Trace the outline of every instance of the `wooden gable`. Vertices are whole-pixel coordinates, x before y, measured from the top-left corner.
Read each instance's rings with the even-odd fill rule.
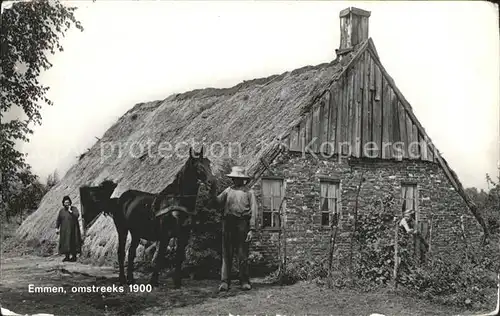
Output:
[[[347,154],[350,147],[352,156],[388,159],[416,159],[435,162],[434,148],[425,133],[421,131],[412,114],[404,104],[399,92],[379,61],[376,52],[366,45],[366,49],[360,51],[358,55],[344,72],[323,95],[310,112],[292,130],[286,141],[291,151],[303,151],[309,143],[307,148],[316,153],[323,152],[327,154]]]

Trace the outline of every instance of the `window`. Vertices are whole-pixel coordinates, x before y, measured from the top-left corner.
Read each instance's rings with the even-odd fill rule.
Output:
[[[263,221],[262,226],[265,228],[277,228],[281,227],[280,212],[282,212],[283,206],[282,204],[284,193],[283,179],[270,179],[264,178],[262,181],[262,219]]]
[[[340,182],[332,180],[321,180],[320,185],[320,202],[321,222],[321,226],[327,226],[336,225],[338,220],[339,213],[340,207],[339,208],[340,196],[340,189],[339,191]]]

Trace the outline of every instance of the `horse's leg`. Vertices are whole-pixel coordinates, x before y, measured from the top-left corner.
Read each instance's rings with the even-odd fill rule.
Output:
[[[175,259],[175,271],[173,276],[174,288],[181,288],[182,270],[182,264],[185,259],[185,249],[187,245],[188,241],[189,234],[185,229],[181,228],[177,240],[176,254]]]
[[[127,281],[125,277],[124,268],[125,252],[125,248],[126,240],[128,232],[127,230],[122,228],[118,228],[117,222],[115,220],[115,223],[118,235],[118,252],[119,274],[119,281],[122,285],[126,284]]]
[[[125,275],[124,268],[125,262],[124,264],[125,258],[125,248],[127,233],[127,231],[121,232],[119,232],[119,240],[118,251],[119,271],[119,280],[122,285],[126,284],[127,281]]]
[[[135,257],[136,255],[136,250],[139,244],[140,240],[141,239],[137,237],[132,234],[132,238],[129,249],[128,260],[127,275],[128,283],[130,284],[134,283],[133,270]]]
[[[159,273],[161,266],[161,262],[164,260],[166,248],[169,243],[170,239],[170,235],[165,235],[164,237],[163,235],[161,240],[157,242],[157,247],[156,256],[154,259],[154,266],[152,274],[150,279],[150,283],[153,287],[158,285],[158,281]]]

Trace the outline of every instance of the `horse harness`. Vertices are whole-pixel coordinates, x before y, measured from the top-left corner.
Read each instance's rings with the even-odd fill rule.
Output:
[[[157,218],[162,216],[170,212],[181,211],[185,213],[190,216],[196,215],[194,211],[190,212],[187,208],[181,205],[171,205],[169,206],[161,209],[157,211],[156,210],[152,210],[154,214],[154,217]],[[197,194],[193,195],[181,195],[169,194],[163,197],[162,196],[162,200],[171,200],[178,201],[179,199],[193,197],[197,197],[198,195]],[[155,198],[155,199],[159,198],[158,194]]]

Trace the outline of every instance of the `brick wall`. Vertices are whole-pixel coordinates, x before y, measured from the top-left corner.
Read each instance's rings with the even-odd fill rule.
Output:
[[[401,197],[401,182],[415,182],[418,187],[420,217],[422,221],[432,220],[432,253],[452,252],[458,247],[463,247],[463,240],[459,237],[461,221],[460,216],[464,214],[464,220],[467,236],[472,244],[479,242],[481,235],[481,228],[458,193],[454,190],[441,168],[436,163],[417,161],[391,161],[372,159],[346,159],[315,157],[299,153],[287,152],[278,157],[271,166],[272,176],[282,176],[286,184],[286,228],[287,256],[288,260],[301,260],[314,257],[319,258],[328,256],[330,229],[322,227],[318,219],[320,207],[320,175],[340,179],[341,203],[341,211],[340,226],[335,254],[337,258],[346,253],[351,229],[353,211],[356,199],[356,190],[362,174],[366,180],[362,185],[358,203],[358,212],[362,213],[367,204],[388,194],[398,199]],[[252,251],[260,252],[268,263],[277,263],[278,253],[278,232],[260,228],[256,240],[251,247]],[[261,180],[255,184],[254,188],[261,210]],[[401,206],[396,206],[395,212],[399,211]],[[258,219],[262,224],[262,215]],[[270,176],[269,172],[263,176]]]

